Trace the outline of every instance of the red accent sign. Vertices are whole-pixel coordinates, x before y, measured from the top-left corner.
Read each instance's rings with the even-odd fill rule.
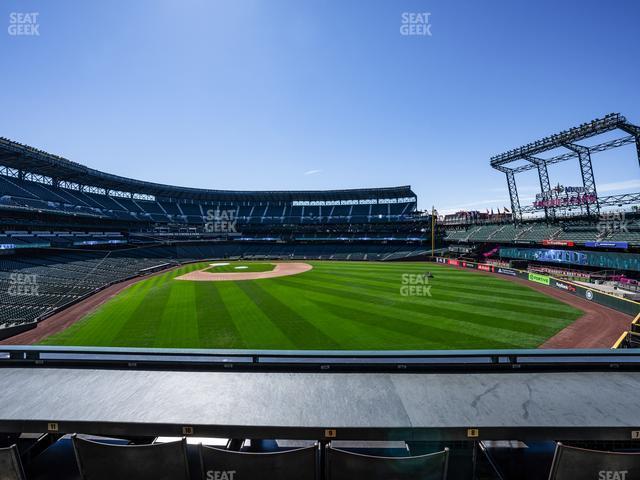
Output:
[[[457,266],[459,265],[459,261],[454,259],[449,259],[449,264],[452,265]]]
[[[541,199],[536,200],[533,204],[535,208],[562,207],[582,205],[596,203],[597,199],[596,195],[590,194],[585,194],[583,195],[579,194],[576,196]]]
[[[492,266],[488,265],[480,264],[478,264],[478,269],[481,270],[485,271],[492,272],[493,270]]]
[[[570,246],[572,247],[576,245],[573,241],[563,240],[543,240],[543,245],[560,246]]]

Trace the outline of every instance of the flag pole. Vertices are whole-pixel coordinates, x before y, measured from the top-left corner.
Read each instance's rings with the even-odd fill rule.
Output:
[[[435,213],[435,208],[436,207],[432,206],[432,223],[431,228],[432,226],[431,233],[431,241],[432,249],[431,247],[432,258],[434,257],[435,241],[435,218],[434,211]]]

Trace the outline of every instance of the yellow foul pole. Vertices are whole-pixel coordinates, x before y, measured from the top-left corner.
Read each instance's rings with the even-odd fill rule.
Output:
[[[432,258],[434,257],[435,243],[435,208],[436,207],[432,206],[432,217],[431,232]]]

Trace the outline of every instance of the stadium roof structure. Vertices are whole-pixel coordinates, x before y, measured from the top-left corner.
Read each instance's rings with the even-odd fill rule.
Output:
[[[624,116],[618,113],[613,113],[580,125],[495,156],[490,159],[490,166],[506,174],[514,221],[522,220],[522,213],[532,213],[537,211],[536,206],[521,207],[518,195],[515,174],[537,168],[542,196],[550,196],[552,191],[547,166],[573,159],[578,159],[585,193],[596,200],[591,206],[589,201],[578,208],[586,207],[587,214],[597,212],[600,206],[630,204],[640,202],[640,193],[598,197],[591,162],[591,154],[635,143],[638,161],[640,165],[640,127],[628,122]],[[589,146],[574,143],[615,130],[620,130],[627,134],[620,138]],[[568,152],[547,158],[538,156],[557,148],[565,148]],[[554,219],[556,215],[556,207],[544,207],[546,219]],[[525,164],[514,167],[507,165],[524,160]]]
[[[61,157],[5,138],[0,136],[0,165],[16,170],[50,178],[56,184],[62,181],[74,183],[82,187],[87,186],[101,188],[106,190],[151,195],[162,198],[187,199],[202,201],[238,202],[245,201],[285,202],[298,201],[351,201],[356,200],[417,198],[409,185],[392,187],[332,190],[264,191],[238,191],[194,188],[162,184],[133,179],[100,171]]]

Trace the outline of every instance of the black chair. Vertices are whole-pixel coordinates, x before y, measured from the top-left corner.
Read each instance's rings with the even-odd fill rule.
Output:
[[[0,480],[24,480],[26,479],[16,444],[6,448],[0,448]]]
[[[449,449],[434,453],[417,456],[405,457],[386,457],[366,455],[333,448],[329,445],[326,450],[326,471],[328,480],[349,480],[361,478],[371,480],[412,480],[416,479],[427,480],[445,480],[447,475]]]
[[[640,477],[640,453],[623,453],[593,450],[567,446],[558,442],[548,480],[580,480],[607,479],[632,480]]]
[[[289,480],[316,480],[318,476],[318,447],[314,446],[285,451],[264,453],[244,452],[239,452],[200,445],[200,454],[203,479],[232,478],[229,472],[234,472],[233,479]]]
[[[87,480],[189,480],[189,474],[186,453],[186,440],[160,444],[142,445],[113,445],[96,442],[80,438],[74,435],[73,442],[76,458],[82,479]]]

